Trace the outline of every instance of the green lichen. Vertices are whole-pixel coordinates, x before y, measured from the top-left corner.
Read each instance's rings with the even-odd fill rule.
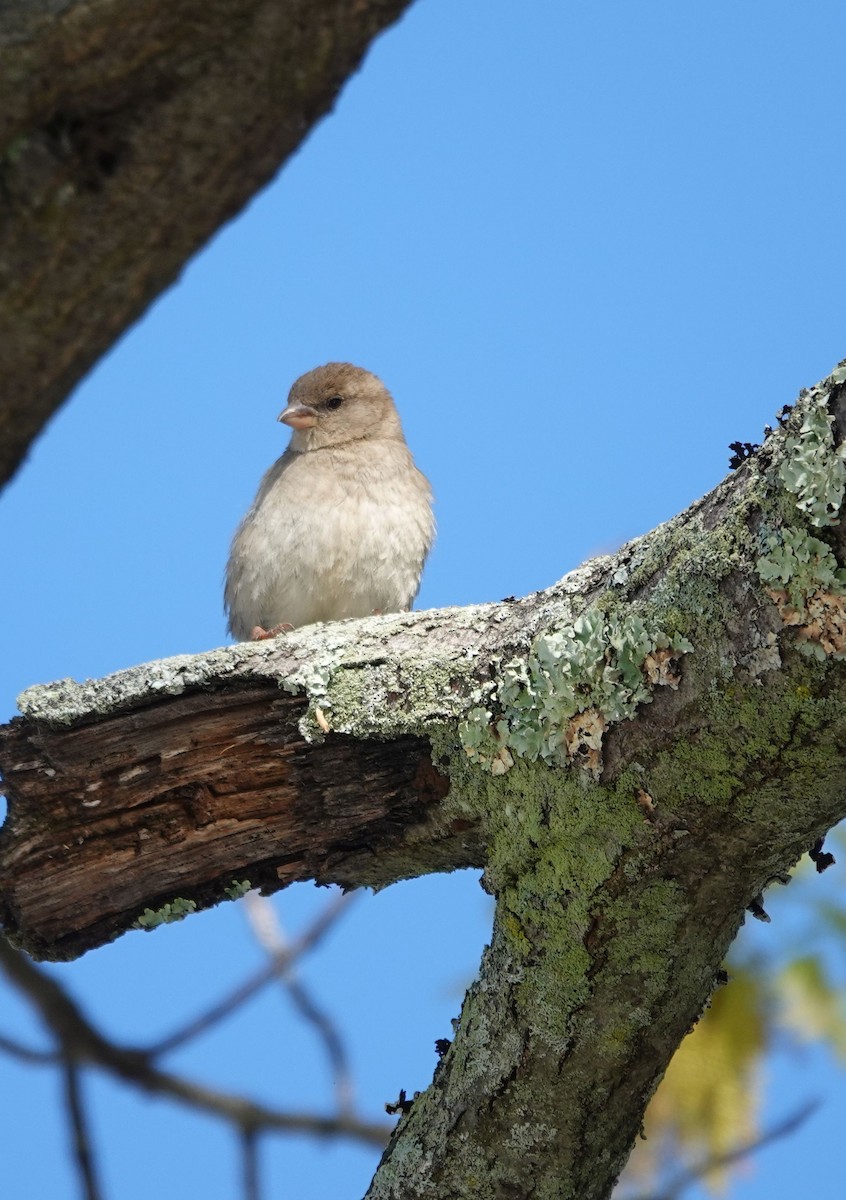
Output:
[[[764,535],[765,552],[757,559],[756,567],[762,582],[786,592],[791,604],[800,611],[804,611],[809,597],[821,589],[846,595],[846,570],[840,568],[830,546],[797,527],[788,527]]]
[[[783,803],[784,771],[796,782],[798,821],[804,804],[836,770],[837,751],[829,752],[832,723],[844,723],[843,705],[835,700],[818,700],[820,665],[809,663],[761,688],[757,683],[716,685],[705,698],[695,738],[681,738],[644,768],[635,763],[610,784],[588,786],[573,772],[550,771],[543,762],[517,757],[512,770],[499,777],[479,771],[472,760],[454,748],[447,765],[453,786],[445,803],[448,815],[473,815],[484,827],[487,846],[486,887],[497,895],[497,933],[513,961],[516,995],[528,1022],[558,1051],[565,1050],[572,1034],[572,1019],[590,994],[588,934],[598,920],[610,932],[604,943],[612,957],[607,963],[623,980],[637,977],[642,992],[644,1020],[668,979],[667,943],[687,916],[686,897],[667,880],[648,885],[646,910],[641,886],[636,907],[629,902],[629,886],[606,895],[607,879],[620,870],[636,889],[642,875],[651,835],[634,798],[639,787],[651,792],[665,815],[690,807],[693,787],[696,805],[730,812],[733,819],[766,822],[771,807]],[[604,1029],[604,1053],[622,1053],[639,1014],[626,1011]],[[682,828],[673,837],[691,836]],[[445,733],[440,752],[448,750]]]
[[[513,754],[530,762],[540,759],[552,765],[566,765],[572,758],[567,742],[569,721],[581,713],[599,714],[592,720],[598,738],[606,725],[632,717],[640,705],[651,701],[655,684],[662,681],[657,663],[650,679],[650,658],[663,651],[664,660],[691,652],[694,646],[678,632],[670,636],[654,623],[633,612],[607,612],[597,605],[580,615],[571,626],[552,630],[536,638],[527,657],[513,659],[502,667],[498,683],[486,698],[481,690],[472,698],[488,702],[475,704],[461,725],[460,735],[466,754],[498,775],[513,764]]]
[[[777,813],[784,825],[801,831],[826,795],[834,802],[842,773],[837,750],[846,732],[846,712],[838,697],[818,698],[823,667],[795,659],[788,671],[767,681],[716,683],[697,709],[696,725],[664,747],[644,746],[642,766],[634,763],[611,783],[586,787],[574,772],[550,770],[543,761],[516,760],[512,770],[497,778],[479,770],[443,729],[436,750],[446,760],[452,786],[443,807],[454,816],[472,814],[484,827],[488,849],[486,887],[497,895],[497,925],[478,980],[468,993],[451,1053],[450,1071],[416,1101],[402,1145],[408,1160],[387,1164],[401,1182],[447,1143],[461,1098],[509,1093],[513,1111],[537,1121],[537,1132],[523,1130],[498,1150],[495,1163],[541,1138],[550,1109],[538,1103],[537,1063],[566,1061],[566,1092],[577,1108],[595,1094],[596,1078],[631,1060],[673,996],[698,996],[714,971],[712,944],[697,945],[689,933],[702,895],[683,881],[695,864],[719,882],[724,865],[697,828],[696,808],[729,813],[742,841],[746,823],[762,880],[775,869],[784,850],[763,836]],[[488,1178],[473,1163],[474,1147],[458,1143],[444,1167],[455,1195],[469,1194],[468,1178]],[[653,796],[661,823],[648,825],[634,800],[640,786]],[[694,856],[676,869],[663,870],[675,847]],[[557,1195],[568,1185],[558,1178],[542,1194]],[[373,1195],[404,1195],[401,1183]],[[555,1128],[560,1132],[569,1118],[564,1110]],[[681,957],[673,947],[686,941],[688,949]]]
[[[846,444],[835,446],[833,430],[834,418],[828,407],[830,393],[824,389],[814,389],[801,398],[802,418],[798,432],[787,437],[784,444],[784,457],[779,467],[779,476],[785,487],[795,498],[795,505],[816,528],[840,524],[839,514],[846,489]]]
[[[352,734],[357,737],[395,737],[405,734],[426,736],[441,725],[457,721],[466,709],[468,693],[473,689],[476,664],[470,656],[451,661],[442,657],[434,644],[430,653],[405,660],[387,657],[363,662],[358,658],[351,663],[338,655],[321,668],[317,688],[313,681],[303,685],[310,702],[308,711],[300,722],[300,729],[309,741],[321,741],[327,732],[316,718],[317,706],[332,733]]]
[[[840,568],[830,546],[797,528],[786,528],[764,536],[766,552],[757,559],[757,570],[786,625],[796,627],[796,644],[799,652],[823,662],[828,657],[840,660],[846,659],[846,570]]]
[[[634,799],[635,788],[632,773],[624,773],[612,787],[585,787],[577,774],[550,770],[542,761],[515,760],[513,769],[498,778],[480,770],[454,747],[448,766],[452,787],[445,803],[448,815],[471,815],[484,826],[487,849],[485,887],[498,896],[495,942],[501,942],[512,963],[511,972],[518,981],[517,999],[540,1036],[562,1053],[571,1034],[571,1015],[588,997],[590,956],[584,942],[594,916],[595,897],[613,871],[621,855],[644,837],[644,821]]]
[[[846,571],[840,566],[831,547],[796,522],[796,509],[817,529],[838,525],[846,488],[846,444],[835,445],[834,418],[830,410],[832,390],[846,382],[846,361],[824,383],[801,393],[780,449],[776,449],[777,477],[784,488],[760,505],[764,518],[755,566],[758,574],[786,626],[796,629],[795,644],[802,654],[818,660],[846,658]]]
[[[252,886],[250,880],[246,879],[240,881],[233,879],[230,886],[224,888],[224,895],[230,900],[237,900],[241,898],[249,892]]]
[[[692,793],[697,807],[705,811],[724,811],[741,820],[766,822],[772,810],[783,804],[785,779],[790,776],[797,822],[801,824],[804,799],[818,794],[823,781],[837,771],[839,732],[835,737],[830,731],[844,722],[844,707],[838,698],[818,698],[823,667],[814,661],[794,663],[792,674],[773,674],[764,689],[756,684],[715,687],[704,700],[696,737],[681,739],[669,750],[659,754],[649,769],[649,790],[670,812],[678,805],[690,805]]]
[[[197,910],[196,902],[189,899],[177,898],[172,901],[166,903],[156,910],[145,909],[135,922],[133,927],[146,930],[151,930],[161,925],[178,921]]]

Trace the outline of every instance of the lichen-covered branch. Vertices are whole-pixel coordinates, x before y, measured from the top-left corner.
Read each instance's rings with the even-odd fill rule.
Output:
[[[48,685],[23,694],[21,719],[3,733],[0,754],[9,789],[10,819],[0,838],[0,913],[11,935],[43,954],[73,953],[119,931],[140,908],[172,915],[224,895],[248,867],[267,890],[305,876],[368,884],[472,862],[485,864],[485,885],[497,899],[493,940],[432,1085],[403,1118],[372,1185],[372,1199],[425,1197],[606,1197],[625,1159],[647,1101],[676,1046],[703,1007],[746,907],[846,812],[846,675],[843,507],[846,367],[801,397],[761,448],[718,488],[671,522],[524,601],[341,623],[298,631],[275,641],[141,667],[97,683]],[[119,870],[104,874],[102,854],[119,847]],[[69,896],[80,896],[79,935]],[[162,891],[161,858],[172,888]]]
[[[0,486],[12,475],[33,438],[82,375],[181,270],[187,259],[264,185],[333,102],[342,84],[358,65],[371,39],[404,11],[406,0],[97,0],[13,0],[0,6],[0,298]]]

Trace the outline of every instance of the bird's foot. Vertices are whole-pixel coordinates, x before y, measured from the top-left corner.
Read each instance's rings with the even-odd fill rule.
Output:
[[[250,640],[255,641],[272,639],[281,633],[292,631],[294,627],[291,624],[282,622],[267,630],[258,625],[253,628],[250,635]]]

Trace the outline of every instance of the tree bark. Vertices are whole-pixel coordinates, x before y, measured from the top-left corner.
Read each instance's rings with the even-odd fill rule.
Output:
[[[408,0],[62,0],[7,0],[0,12],[0,428],[0,487],[12,476],[34,438],[77,381],[177,275],[188,258],[269,179],[331,105],[375,35],[399,17]]]
[[[783,425],[718,488],[673,521],[522,601],[339,623],[297,631],[275,641],[149,664],[84,686],[67,681],[24,692],[20,717],[0,734],[10,813],[0,837],[0,916],[11,939],[40,955],[71,956],[137,922],[148,926],[235,893],[247,878],[269,890],[304,877],[376,886],[427,871],[484,863],[484,885],[497,898],[493,938],[432,1085],[402,1118],[368,1194],[373,1197],[605,1198],[622,1167],[650,1096],[677,1045],[706,1003],[728,946],[751,902],[844,814],[846,575],[840,514],[846,489],[844,367],[804,394]]]

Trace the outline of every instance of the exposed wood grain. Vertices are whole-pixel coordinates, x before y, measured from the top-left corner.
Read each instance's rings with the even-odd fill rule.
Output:
[[[447,782],[432,768],[428,741],[407,736],[388,743],[331,735],[319,746],[307,744],[297,729],[305,701],[265,684],[165,699],[94,724],[56,730],[21,719],[8,728],[3,752],[10,806],[8,822],[0,833],[0,917],[13,938],[25,927],[25,947],[36,956],[71,957],[126,930],[142,912],[180,897],[203,907],[218,902],[234,878],[271,892],[298,880],[374,885],[400,873],[404,839],[426,822],[428,809],[446,793]],[[431,868],[469,865],[467,850],[432,832]]]

